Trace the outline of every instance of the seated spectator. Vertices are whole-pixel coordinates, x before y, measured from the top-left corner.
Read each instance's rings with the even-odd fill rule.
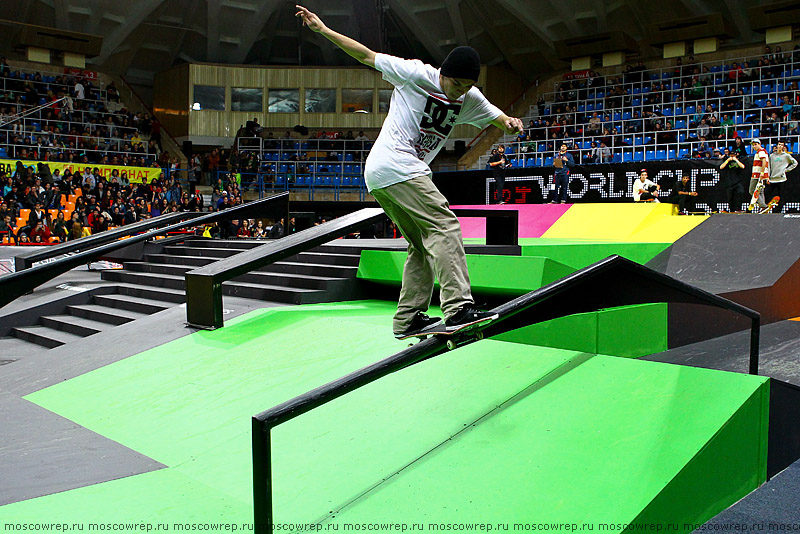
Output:
[[[687,214],[687,204],[690,208],[694,206],[694,199],[697,195],[697,192],[691,191],[690,178],[688,175],[683,175],[681,179],[677,181],[670,195],[666,198],[666,202],[678,205],[679,213],[682,214]]]
[[[700,137],[700,142],[698,146],[696,151],[699,158],[711,158],[712,150],[710,146],[707,142],[705,137]]]
[[[634,202],[659,202],[658,198],[660,186],[648,179],[648,174],[646,169],[641,169],[639,177],[634,182],[632,188],[633,192]]]
[[[35,237],[39,237],[39,242],[45,243],[49,243],[50,238],[51,234],[50,230],[48,226],[44,224],[44,221],[40,219],[36,222],[36,226],[32,229],[29,236],[32,241],[36,241]]]
[[[613,159],[613,155],[611,150],[604,141],[601,141],[599,146],[600,156],[600,163],[610,163]]]
[[[8,242],[16,242],[16,234],[14,233],[14,229],[11,215],[6,213],[0,221],[0,242],[2,242],[3,238],[8,238]]]

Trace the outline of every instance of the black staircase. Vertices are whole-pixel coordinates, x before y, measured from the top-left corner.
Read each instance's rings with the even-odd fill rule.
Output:
[[[163,252],[145,255],[141,261],[124,262],[124,269],[103,270],[101,280],[115,282],[116,293],[92,295],[90,304],[68,305],[57,313],[43,315],[35,325],[13,327],[9,333],[13,337],[49,348],[53,348],[186,302],[184,287],[184,274],[189,271],[264,244],[264,240],[213,240],[188,237],[184,242],[163,247]],[[306,304],[362,298],[361,287],[355,280],[361,249],[357,247],[323,245],[311,251],[302,253],[243,275],[223,284],[223,293],[227,295],[285,304]]]

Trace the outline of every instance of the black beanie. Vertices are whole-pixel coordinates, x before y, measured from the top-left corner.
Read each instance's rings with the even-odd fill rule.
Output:
[[[477,82],[480,71],[480,60],[478,52],[474,48],[467,46],[460,46],[453,49],[447,56],[442,64],[440,71],[443,76],[454,78],[460,78],[472,80]]]

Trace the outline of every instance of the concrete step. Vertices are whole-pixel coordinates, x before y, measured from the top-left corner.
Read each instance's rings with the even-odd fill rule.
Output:
[[[270,272],[299,274],[303,275],[322,276],[337,278],[354,278],[358,268],[354,266],[344,266],[321,264],[303,262],[281,261],[264,268]]]
[[[182,255],[162,254],[149,254],[145,256],[144,260],[149,263],[153,263],[177,265],[184,265],[191,266],[195,268],[204,266],[219,260],[221,258]]]
[[[54,348],[70,342],[82,339],[84,336],[74,334],[39,325],[24,327],[16,327],[12,328],[11,333],[14,337],[49,348]]]
[[[164,248],[165,252],[171,255],[175,255],[194,256],[216,258],[226,258],[245,251],[241,249],[202,247],[192,247],[183,245],[165,246]]]
[[[169,307],[186,302],[185,292],[181,289],[163,288],[121,283],[117,287],[120,295],[142,298],[162,302]]]
[[[90,336],[108,329],[112,328],[114,325],[77,316],[69,315],[55,315],[53,316],[41,316],[40,321],[43,326],[84,337]]]
[[[130,295],[118,294],[112,294],[110,295],[95,295],[93,298],[94,303],[106,307],[114,308],[120,310],[127,310],[137,312],[148,315],[162,311],[174,305],[174,303],[167,303],[163,301]]]
[[[229,240],[205,239],[192,239],[185,242],[186,246],[197,248],[223,248],[245,250],[259,246],[264,244],[269,241],[264,240],[246,239]]]
[[[293,257],[286,260],[289,261],[304,263],[324,264],[329,265],[358,266],[360,259],[360,255],[344,254],[340,253],[318,252],[303,252]]]
[[[235,296],[286,303],[297,304],[312,302],[321,302],[317,300],[309,300],[309,293],[325,293],[321,290],[244,282],[233,281],[223,283],[222,290],[224,295]],[[104,279],[132,284],[153,286],[172,289],[184,289],[184,277],[175,275],[129,271],[125,270],[114,270],[112,271],[104,271]]]
[[[89,304],[85,305],[72,305],[67,307],[68,313],[75,316],[100,322],[114,326],[118,326],[148,315],[140,312],[120,309],[94,304]]]

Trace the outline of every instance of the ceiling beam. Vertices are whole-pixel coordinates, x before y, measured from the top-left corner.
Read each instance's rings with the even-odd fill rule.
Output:
[[[460,0],[447,0],[447,7],[456,37],[460,45],[468,45],[469,43],[461,15],[460,8]]]
[[[219,61],[219,40],[220,36],[219,21],[220,10],[221,4],[220,0],[207,0],[207,22],[206,61],[213,62]]]
[[[100,55],[92,59],[92,64],[102,65],[117,49],[126,39],[137,30],[143,21],[147,18],[162,5],[162,0],[143,0],[134,4],[135,7],[130,11],[129,15],[125,18],[125,22],[104,38]]]
[[[440,65],[445,58],[445,54],[442,50],[442,46],[432,37],[433,33],[428,30],[422,20],[418,17],[417,13],[408,8],[405,0],[388,0],[386,2],[390,9],[398,14],[410,28],[415,28],[418,30],[415,36],[421,42],[425,49],[432,58],[436,64]]]
[[[240,28],[237,28],[237,35],[240,39],[240,44],[235,51],[230,57],[229,62],[236,64],[240,64],[244,63],[257,37],[267,23],[271,14],[278,15],[279,7],[281,3],[277,0],[264,0],[257,12],[247,18]]]

